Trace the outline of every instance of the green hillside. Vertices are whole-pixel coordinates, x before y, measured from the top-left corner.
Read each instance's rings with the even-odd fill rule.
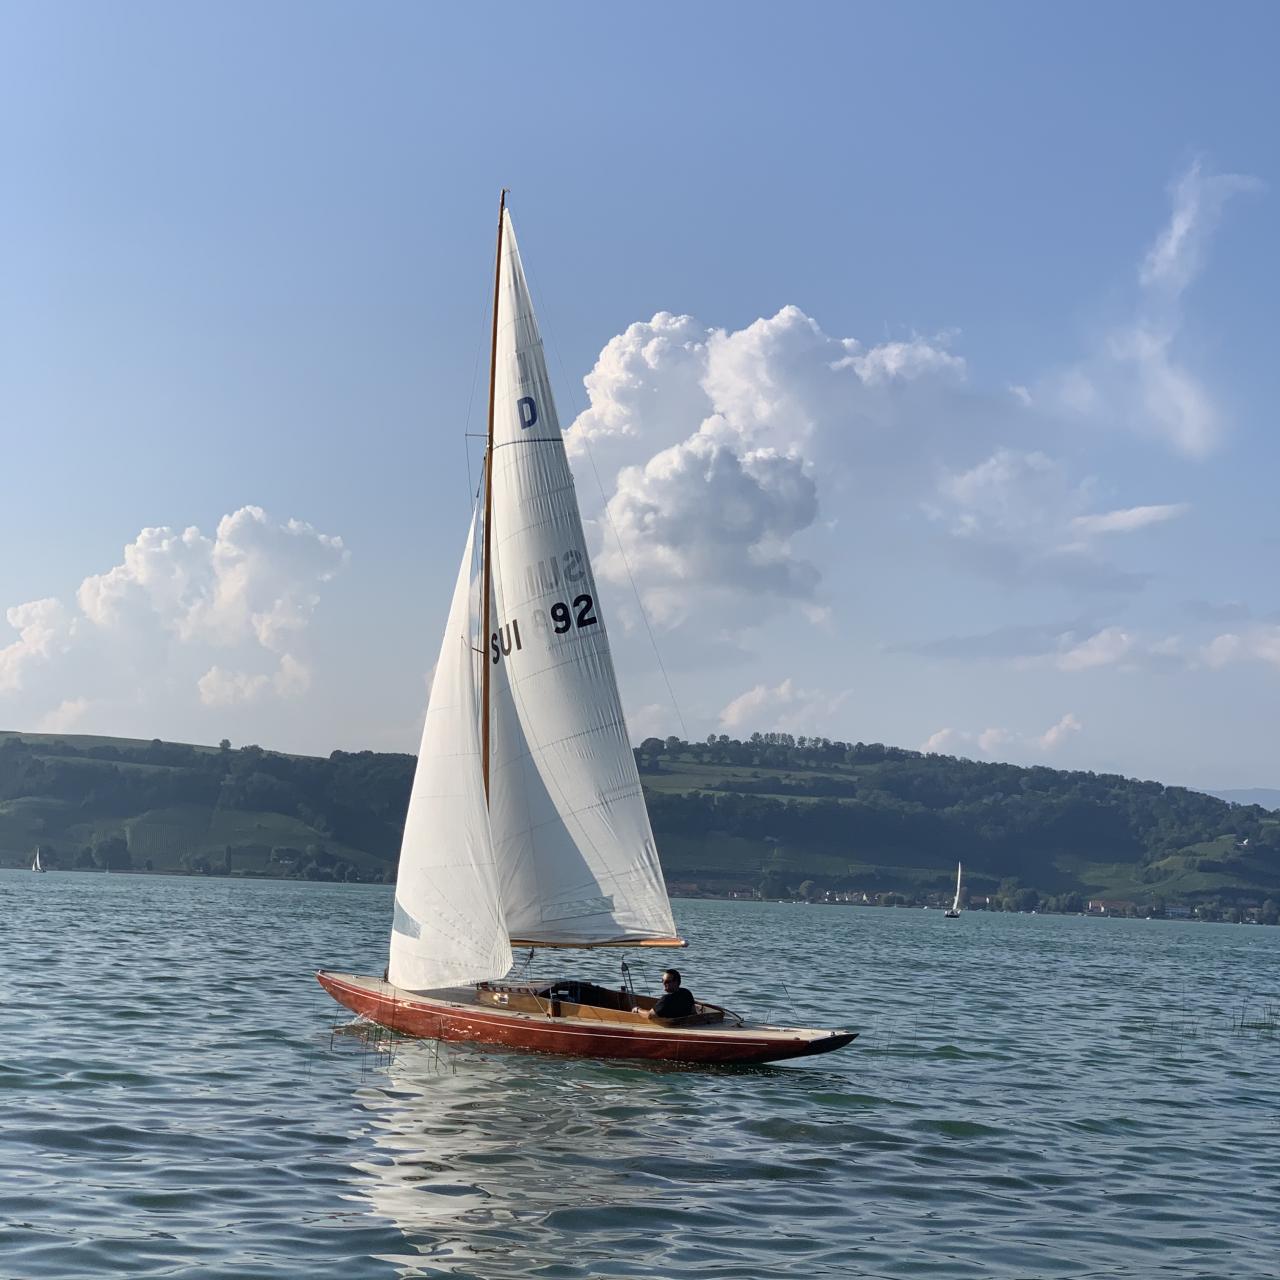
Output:
[[[1202,793],[1107,775],[975,762],[870,744],[759,733],[744,741],[716,735],[702,743],[648,739],[635,750],[667,878],[678,890],[717,893],[896,894],[911,902],[947,893],[961,859],[971,900],[1008,906],[1038,905],[1074,909],[1093,896],[1141,904],[1263,905],[1280,894],[1280,812],[1231,804]],[[392,879],[413,768],[410,755],[335,752],[325,759],[284,755],[249,746],[241,749],[119,739],[0,733],[0,865],[24,866],[39,843],[45,861],[62,868],[101,868],[362,880]]]

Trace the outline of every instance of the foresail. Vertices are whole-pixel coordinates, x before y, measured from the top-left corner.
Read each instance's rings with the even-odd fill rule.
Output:
[[[578,506],[547,374],[541,341],[509,217],[505,218],[499,291],[492,480],[492,573],[495,610],[485,660],[491,664],[493,754],[490,775],[490,817],[507,924],[512,938],[561,945],[672,938],[674,924],[621,706],[604,621],[586,549]]]
[[[457,581],[432,685],[402,842],[396,890],[388,978],[397,987],[422,991],[499,977],[511,967],[512,957],[503,915],[481,774],[475,650],[471,622],[472,572],[475,526],[474,519]]]

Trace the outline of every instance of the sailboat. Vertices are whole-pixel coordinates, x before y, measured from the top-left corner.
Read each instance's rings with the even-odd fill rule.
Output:
[[[35,849],[31,871],[41,873],[48,871],[46,867],[42,865],[41,856],[41,850],[38,844]]]
[[[756,1025],[704,1001],[678,1020],[650,1018],[655,999],[577,979],[509,981],[514,948],[680,947],[622,710],[608,639],[535,317],[504,193],[499,207],[484,479],[471,519],[434,675],[401,846],[387,968],[381,978],[321,970],[317,980],[341,1004],[378,1024],[408,1035],[577,1056],[755,1064],[835,1050],[855,1039],[853,1031]]]
[[[962,864],[958,862],[957,867],[957,877],[955,894],[952,906],[944,914],[944,918],[951,919],[959,918],[960,914],[961,885],[962,873]]]

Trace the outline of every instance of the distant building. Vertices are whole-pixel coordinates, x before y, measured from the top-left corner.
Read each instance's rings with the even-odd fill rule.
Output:
[[[1090,899],[1087,905],[1087,914],[1123,916],[1135,909],[1135,905],[1132,901],[1105,899]]]

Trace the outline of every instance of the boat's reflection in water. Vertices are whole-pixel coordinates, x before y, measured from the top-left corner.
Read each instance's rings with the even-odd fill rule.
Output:
[[[696,1122],[682,1086],[691,1080],[686,1072],[509,1053],[454,1050],[426,1041],[380,1039],[367,1039],[362,1052],[372,1055],[357,1096],[368,1116],[371,1158],[357,1163],[356,1190],[375,1213],[392,1221],[404,1237],[404,1251],[378,1255],[400,1268],[400,1275],[528,1275],[537,1267],[564,1267],[554,1274],[593,1275],[592,1258],[604,1263],[626,1248],[629,1261],[643,1269],[663,1251],[671,1188],[680,1130]]]

